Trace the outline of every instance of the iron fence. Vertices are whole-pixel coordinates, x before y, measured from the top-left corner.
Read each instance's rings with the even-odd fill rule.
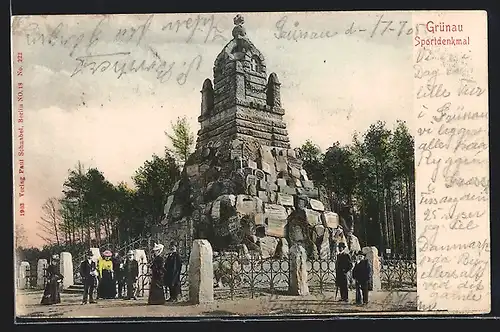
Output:
[[[290,260],[286,258],[261,258],[257,255],[242,255],[237,252],[215,252],[213,257],[214,279],[214,294],[216,299],[247,297],[253,298],[265,294],[287,294],[290,281]],[[416,289],[416,262],[412,260],[386,260],[381,261],[381,282],[383,290],[405,289],[410,290]],[[335,259],[308,259],[307,264],[309,290],[313,293],[334,292],[336,287]],[[138,295],[144,297],[149,289],[151,274],[150,263],[144,260],[139,262]],[[189,283],[188,277],[189,253],[185,252],[181,256],[181,287],[183,295],[187,294]],[[349,287],[352,289],[353,284],[349,283]]]
[[[381,261],[381,280],[382,288],[390,290],[397,289],[412,289],[416,288],[417,282],[417,266],[416,261],[412,260],[389,259],[385,259]]]
[[[335,291],[336,286],[335,285],[336,278],[335,267],[336,262],[335,259],[317,259],[313,260],[307,260],[308,282],[310,292],[317,292],[322,293],[326,291]]]

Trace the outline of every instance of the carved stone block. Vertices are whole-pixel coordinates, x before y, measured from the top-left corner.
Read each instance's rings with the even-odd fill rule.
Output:
[[[246,185],[248,186],[252,185],[256,186],[257,184],[257,178],[253,175],[247,175],[246,180]]]
[[[265,204],[264,211],[266,218],[277,220],[286,220],[288,216],[286,212],[286,208],[282,206],[277,204]]]
[[[279,204],[285,206],[289,206],[293,207],[294,205],[294,196],[292,195],[280,193],[277,193],[277,204]]]
[[[320,213],[316,211],[309,209],[304,209],[306,217],[306,220],[309,225],[313,227],[319,224],[320,224]]]
[[[239,213],[246,214],[253,214],[261,212],[263,212],[263,202],[258,197],[254,197],[247,195],[238,195],[236,198],[236,209]]]
[[[325,208],[322,202],[318,200],[314,199],[310,199],[309,202],[311,209],[315,210],[316,211],[322,212],[326,209]]]
[[[312,181],[308,180],[304,180],[303,182],[302,180],[302,184],[305,189],[310,189],[314,188],[314,185]]]
[[[265,191],[269,191],[269,183],[267,181],[263,180],[258,180],[258,189],[261,190]]]
[[[268,203],[269,201],[269,197],[267,193],[267,191],[259,190],[257,196],[261,199],[263,203]]]
[[[253,169],[257,169],[257,164],[256,162],[251,160],[247,160],[247,165],[248,167]]]
[[[261,170],[267,174],[271,174],[271,164],[270,164],[266,162],[261,162],[260,165],[258,165]]]
[[[337,213],[331,212],[325,212],[321,214],[321,219],[324,226],[331,229],[334,229],[339,226],[339,217]]]
[[[280,178],[278,178],[277,181],[277,186],[282,187],[287,186],[287,184],[286,179]]]
[[[257,179],[262,180],[264,179],[265,181],[265,174],[262,170],[258,169],[255,169],[254,171],[254,175],[255,175]]]
[[[285,237],[285,232],[286,220],[283,220],[268,218],[267,221],[266,235],[281,238]]]
[[[291,166],[289,166],[288,169],[289,174],[293,177],[297,179],[300,179],[300,172],[298,168]]]

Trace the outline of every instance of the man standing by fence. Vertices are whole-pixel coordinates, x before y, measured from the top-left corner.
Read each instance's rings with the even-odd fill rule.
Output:
[[[170,252],[167,257],[165,261],[165,285],[166,291],[168,288],[169,297],[168,301],[173,302],[177,301],[179,296],[181,292],[181,283],[180,276],[182,264],[180,255],[177,251],[176,243],[172,242],[170,246]]]
[[[127,254],[127,256],[124,264],[123,269],[124,280],[126,284],[126,299],[128,300],[132,299],[137,300],[136,294],[137,290],[137,281],[139,273],[139,266],[137,262],[134,257],[134,251],[130,250]]]
[[[96,264],[93,260],[93,255],[92,251],[88,251],[86,259],[80,264],[80,274],[84,287],[84,291],[82,304],[86,304],[90,296],[90,303],[96,303],[93,297],[95,288],[97,285],[97,275],[98,275],[97,271]]]
[[[341,242],[338,246],[340,251],[337,256],[336,265],[336,283],[337,287],[340,291],[341,297],[341,301],[346,302],[348,301],[348,280],[347,275],[349,271],[350,271],[352,267],[350,255],[345,252],[346,248],[345,243]]]
[[[353,270],[352,275],[356,282],[356,304],[368,304],[368,282],[370,277],[370,273],[371,273],[369,264],[364,254],[360,250],[356,257],[356,264]]]

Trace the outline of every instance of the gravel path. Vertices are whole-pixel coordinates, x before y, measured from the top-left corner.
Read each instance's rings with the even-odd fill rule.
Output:
[[[50,306],[43,306],[39,304],[42,294],[39,290],[34,292],[19,292],[16,296],[16,313],[18,317],[59,318],[86,318],[135,317],[171,317],[194,316],[230,316],[308,314],[363,313],[376,312],[415,311],[416,292],[370,292],[370,304],[363,306],[358,306],[353,303],[354,297],[354,291],[350,295],[350,303],[341,303],[334,300],[334,293],[329,293],[299,297],[283,295],[265,295],[254,298],[219,299],[215,303],[200,305],[192,305],[184,301],[178,303],[155,306],[147,306],[147,296],[134,301],[120,300],[101,300],[96,304],[81,305],[81,294],[61,294],[62,303]]]

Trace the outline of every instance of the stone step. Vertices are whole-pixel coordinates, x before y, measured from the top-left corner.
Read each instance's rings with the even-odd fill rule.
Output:
[[[79,283],[72,285],[62,291],[64,293],[83,293],[84,289],[84,288],[83,284],[77,284]]]

